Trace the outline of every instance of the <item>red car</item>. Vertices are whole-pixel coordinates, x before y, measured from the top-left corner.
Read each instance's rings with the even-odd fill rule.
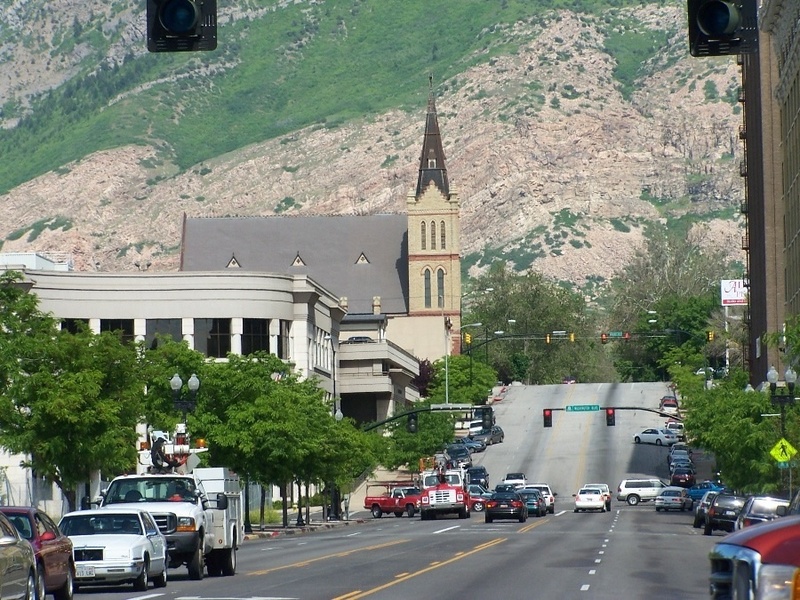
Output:
[[[696,479],[693,471],[690,467],[677,466],[674,470],[671,476],[670,483],[673,486],[689,488],[695,485]]]
[[[30,543],[34,550],[37,566],[36,599],[43,600],[46,594],[53,594],[56,600],[72,600],[74,588],[74,575],[73,548],[72,541],[62,533],[53,520],[44,512],[34,507],[12,506],[0,506],[0,510],[16,528],[22,537]]]

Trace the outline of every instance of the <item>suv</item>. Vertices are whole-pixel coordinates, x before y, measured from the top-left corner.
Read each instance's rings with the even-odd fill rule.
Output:
[[[468,483],[479,484],[488,489],[489,489],[489,475],[485,467],[481,465],[482,466],[473,466],[467,469]]]
[[[654,500],[664,488],[669,487],[666,483],[656,478],[642,478],[638,479],[627,479],[620,482],[617,492],[617,500],[626,502],[633,507],[641,502]]]
[[[706,511],[704,529],[704,535],[711,535],[713,530],[722,530],[728,532],[733,532],[735,528],[735,523],[740,512],[746,501],[746,497],[728,493],[720,493],[713,500]]]
[[[549,485],[544,483],[536,483],[532,484],[526,484],[518,491],[523,491],[527,489],[538,489],[543,495],[547,503],[547,512],[554,515],[555,501],[555,493],[553,493]]]

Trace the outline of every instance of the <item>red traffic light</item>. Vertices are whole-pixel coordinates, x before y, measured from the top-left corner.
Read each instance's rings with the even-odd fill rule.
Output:
[[[606,422],[607,426],[615,426],[615,408],[607,408],[606,411]]]
[[[552,427],[552,411],[553,410],[545,408],[547,409],[543,409],[543,415],[544,427],[547,428]]]
[[[607,333],[601,333],[601,343],[604,344],[608,343],[609,339],[609,337]]]

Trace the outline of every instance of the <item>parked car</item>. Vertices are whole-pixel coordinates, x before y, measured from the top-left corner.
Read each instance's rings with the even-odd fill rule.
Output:
[[[486,501],[491,497],[492,493],[483,486],[476,483],[472,483],[467,485],[467,490],[469,494],[470,510],[472,512],[482,512],[485,508]]]
[[[677,415],[679,412],[679,405],[677,399],[673,396],[664,396],[661,400],[659,405],[659,409],[663,414],[670,415]]]
[[[37,574],[36,587],[37,598],[43,600],[46,594],[53,594],[56,600],[72,600],[74,587],[73,545],[71,541],[48,515],[37,508],[21,506],[0,506],[0,511],[6,516],[22,537],[30,543],[34,550]]]
[[[595,483],[588,483],[581,486],[584,488],[596,488],[600,489],[603,495],[605,500],[606,510],[610,512],[611,508],[612,492],[607,484]]]
[[[670,430],[674,432],[680,441],[684,441],[686,439],[685,432],[685,428],[683,422],[671,420],[666,422],[665,428]]]
[[[465,436],[466,437],[455,438],[451,445],[456,446],[462,445],[466,447],[471,453],[477,452],[481,452],[486,449],[486,445],[485,441]]]
[[[788,508],[790,502],[785,499],[767,496],[749,496],[736,519],[734,529],[737,530],[757,524],[767,522],[778,518],[778,507]]]
[[[30,543],[22,537],[5,515],[0,512],[0,591],[5,599],[7,591],[10,598],[14,598],[13,594],[18,594],[19,600],[38,600],[36,592],[36,566],[34,550]]]
[[[654,500],[655,510],[658,512],[662,511],[677,510],[684,511],[692,509],[693,501],[688,495],[686,488],[680,487],[672,486],[663,489]]]
[[[673,432],[666,429],[648,428],[636,434],[634,434],[633,439],[636,444],[645,443],[668,446],[678,442],[677,436]]]
[[[590,488],[581,488],[577,493],[572,496],[575,498],[574,505],[574,512],[586,511],[590,510],[604,512],[606,511],[606,504],[605,497],[599,488],[594,487]]]
[[[523,499],[525,501],[528,511],[529,516],[532,515],[538,517],[545,516],[547,513],[547,503],[541,491],[535,488],[529,488],[527,489],[521,488],[516,491]]]
[[[489,474],[484,465],[474,465],[467,469],[468,482],[471,483],[479,484],[485,488],[489,489]]]
[[[658,478],[639,478],[637,479],[626,479],[620,482],[617,492],[617,500],[624,501],[629,505],[634,506],[642,502],[654,500],[663,489],[669,486]]]
[[[739,513],[744,505],[746,497],[726,492],[721,492],[713,499],[706,512],[704,524],[704,535],[711,535],[714,530],[722,530],[728,532],[734,531],[735,527],[735,523]]]
[[[705,516],[708,508],[713,500],[720,491],[715,490],[707,490],[697,503],[695,510],[695,514],[693,522],[693,528],[699,528],[705,524]]]
[[[525,502],[518,492],[514,491],[507,492],[497,492],[493,493],[491,498],[487,500],[485,507],[485,522],[490,523],[497,519],[515,519],[522,523],[526,521],[528,517],[528,510]]]
[[[532,484],[527,484],[521,488],[523,490],[531,488],[539,489],[542,493],[547,503],[547,510],[550,514],[554,514],[555,504],[555,497],[557,494],[553,492],[548,484],[544,483],[534,483]]]
[[[521,487],[527,484],[527,479],[524,473],[518,472],[512,472],[506,474],[505,478],[503,479],[503,483],[517,485],[515,486]]]
[[[687,490],[691,498],[696,501],[701,499],[709,491],[721,491],[726,488],[721,484],[710,480],[706,480],[692,486]]]
[[[449,445],[445,450],[449,458],[449,462],[451,462],[455,468],[468,468],[472,466],[472,454],[466,446],[462,444],[457,445]]]
[[[669,453],[671,455],[677,452],[682,451],[687,453],[690,458],[692,457],[693,451],[689,445],[683,441],[679,441],[679,442],[670,446]]]
[[[478,433],[484,429],[484,425],[482,420],[474,420],[470,422],[468,430],[468,435],[471,436]]]
[[[504,431],[499,425],[495,425],[488,429],[483,429],[476,433],[468,435],[470,438],[477,441],[483,441],[486,446],[504,442]]]
[[[159,529],[149,512],[135,509],[113,509],[104,508],[71,512],[64,515],[58,527],[72,540],[76,572],[75,582],[77,586],[131,583],[137,591],[147,591],[151,578],[155,587],[166,587],[168,563],[166,539]]]
[[[672,486],[676,486],[684,488],[688,488],[695,484],[696,480],[695,479],[694,469],[687,466],[678,465],[674,468],[671,474],[670,483]]]

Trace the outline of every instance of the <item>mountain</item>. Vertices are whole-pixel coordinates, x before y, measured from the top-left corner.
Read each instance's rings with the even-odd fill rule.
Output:
[[[520,270],[531,268],[595,297],[641,244],[647,223],[658,221],[679,229],[704,228],[708,245],[726,249],[734,267],[721,267],[721,276],[732,277],[745,258],[741,250],[743,182],[738,169],[743,152],[737,133],[742,120],[738,96],[741,73],[733,57],[698,59],[688,56],[684,2],[452,0],[436,10],[421,0],[271,2],[244,0],[219,6],[219,49],[208,53],[147,54],[143,0],[33,2],[19,0],[0,12],[0,107],[0,192],[0,251],[69,252],[80,270],[178,269],[182,215],[363,214],[404,211],[406,197],[416,181],[429,85],[435,94],[450,180],[460,193],[464,268],[474,275],[494,260],[505,260]]]

